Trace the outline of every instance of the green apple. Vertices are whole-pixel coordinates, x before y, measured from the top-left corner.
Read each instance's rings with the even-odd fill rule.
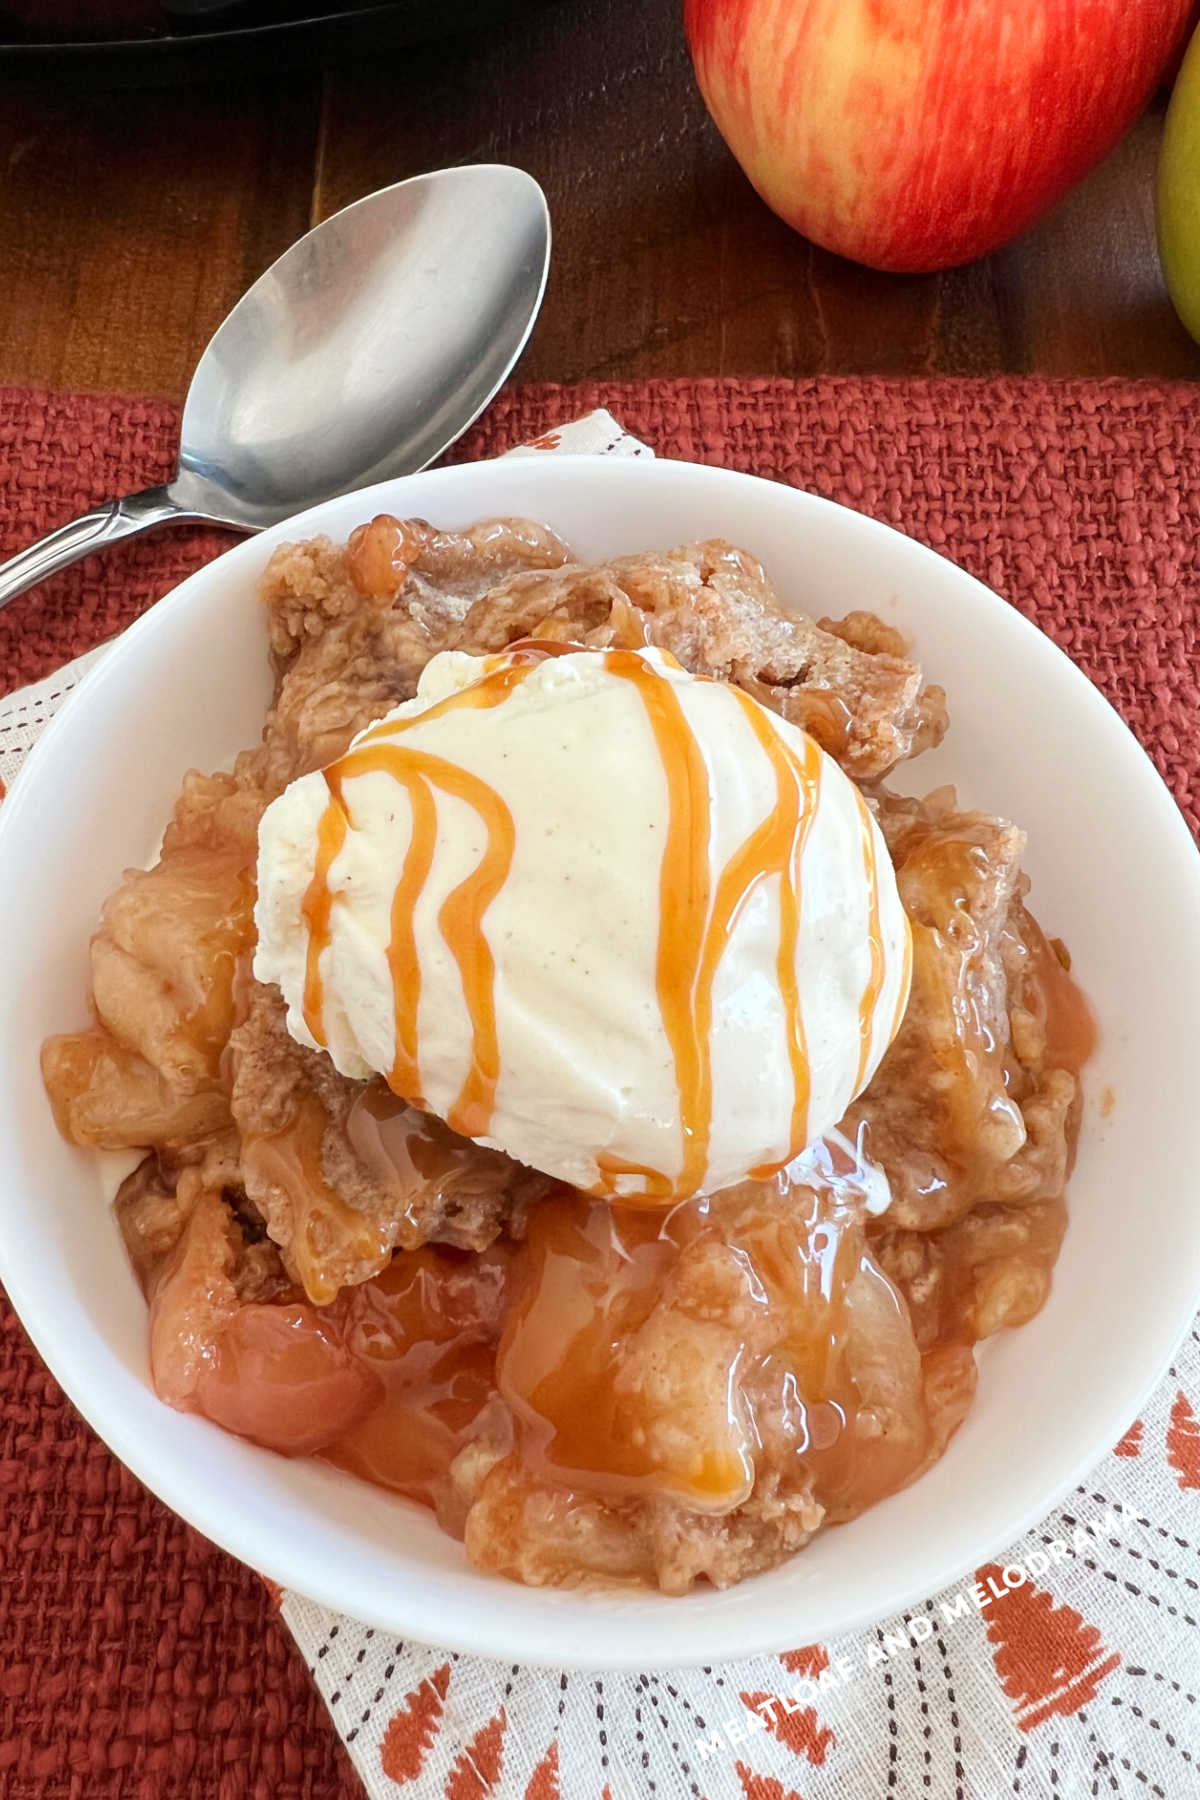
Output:
[[[1157,220],[1159,251],[1170,296],[1183,324],[1194,339],[1200,342],[1200,29],[1193,36],[1181,66],[1167,112],[1158,168],[1157,191]]]

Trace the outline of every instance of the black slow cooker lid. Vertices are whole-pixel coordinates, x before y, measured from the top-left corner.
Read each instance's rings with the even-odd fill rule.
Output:
[[[168,57],[209,47],[264,44],[274,40],[361,35],[377,28],[395,42],[412,41],[454,31],[504,9],[493,0],[391,0],[0,0],[0,54],[16,60],[106,52],[157,52]]]

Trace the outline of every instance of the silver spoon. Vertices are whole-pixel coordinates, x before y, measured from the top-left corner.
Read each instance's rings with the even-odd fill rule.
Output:
[[[326,499],[378,480],[419,470],[440,456],[480,414],[503,383],[527,342],[545,290],[551,230],[545,197],[533,178],[512,166],[484,164],[425,174],[367,196],[324,221],[286,251],[246,293],[216,332],[197,366],[184,406],[178,467],[169,483],[99,506],[62,526],[0,565],[0,605],[78,559],[140,531],[179,521],[207,521],[245,532],[260,529]]]

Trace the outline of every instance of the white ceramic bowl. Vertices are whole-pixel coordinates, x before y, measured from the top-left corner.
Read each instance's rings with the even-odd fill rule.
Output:
[[[873,1621],[937,1590],[1005,1547],[1053,1504],[1122,1433],[1168,1362],[1200,1289],[1199,1116],[1194,1094],[1194,1040],[1200,1013],[1200,859],[1168,793],[1124,725],[1068,659],[1000,599],[949,563],[888,528],[814,497],[734,473],[683,464],[547,457],[478,464],[419,475],[330,503],[240,546],[191,577],[129,630],[46,733],[0,815],[0,1275],[43,1358],[91,1425],[152,1490],[211,1539],[277,1581],[398,1635],[508,1659],[610,1669],[683,1666],[807,1642]],[[287,1461],[161,1405],[148,1385],[146,1312],[89,1158],[59,1140],[38,1076],[38,1049],[44,1035],[79,1025],[87,1013],[87,940],[106,892],[154,844],[186,769],[216,767],[258,736],[270,684],[255,582],[277,542],[324,531],[337,538],[383,509],[457,526],[486,514],[525,513],[547,520],[588,559],[721,533],[763,558],[784,600],[818,615],[866,606],[901,625],[951,700],[949,740],[905,775],[922,789],[952,778],[967,799],[1026,826],[1034,908],[1049,931],[1065,936],[1103,1029],[1070,1196],[1072,1220],[1048,1305],[1032,1324],[985,1346],[977,1403],[944,1458],[920,1482],[850,1525],[824,1533],[793,1562],[724,1593],[565,1592],[528,1590],[476,1572],[425,1512],[313,1461]],[[1098,1098],[1111,1088],[1116,1106],[1102,1118]]]

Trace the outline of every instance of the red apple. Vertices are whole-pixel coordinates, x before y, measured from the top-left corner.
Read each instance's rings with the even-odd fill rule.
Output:
[[[881,269],[924,272],[983,256],[1028,227],[1104,155],[1144,106],[1177,53],[1194,0],[684,0],[685,22],[700,88],[719,129],[758,192],[792,226],[833,251]]]

